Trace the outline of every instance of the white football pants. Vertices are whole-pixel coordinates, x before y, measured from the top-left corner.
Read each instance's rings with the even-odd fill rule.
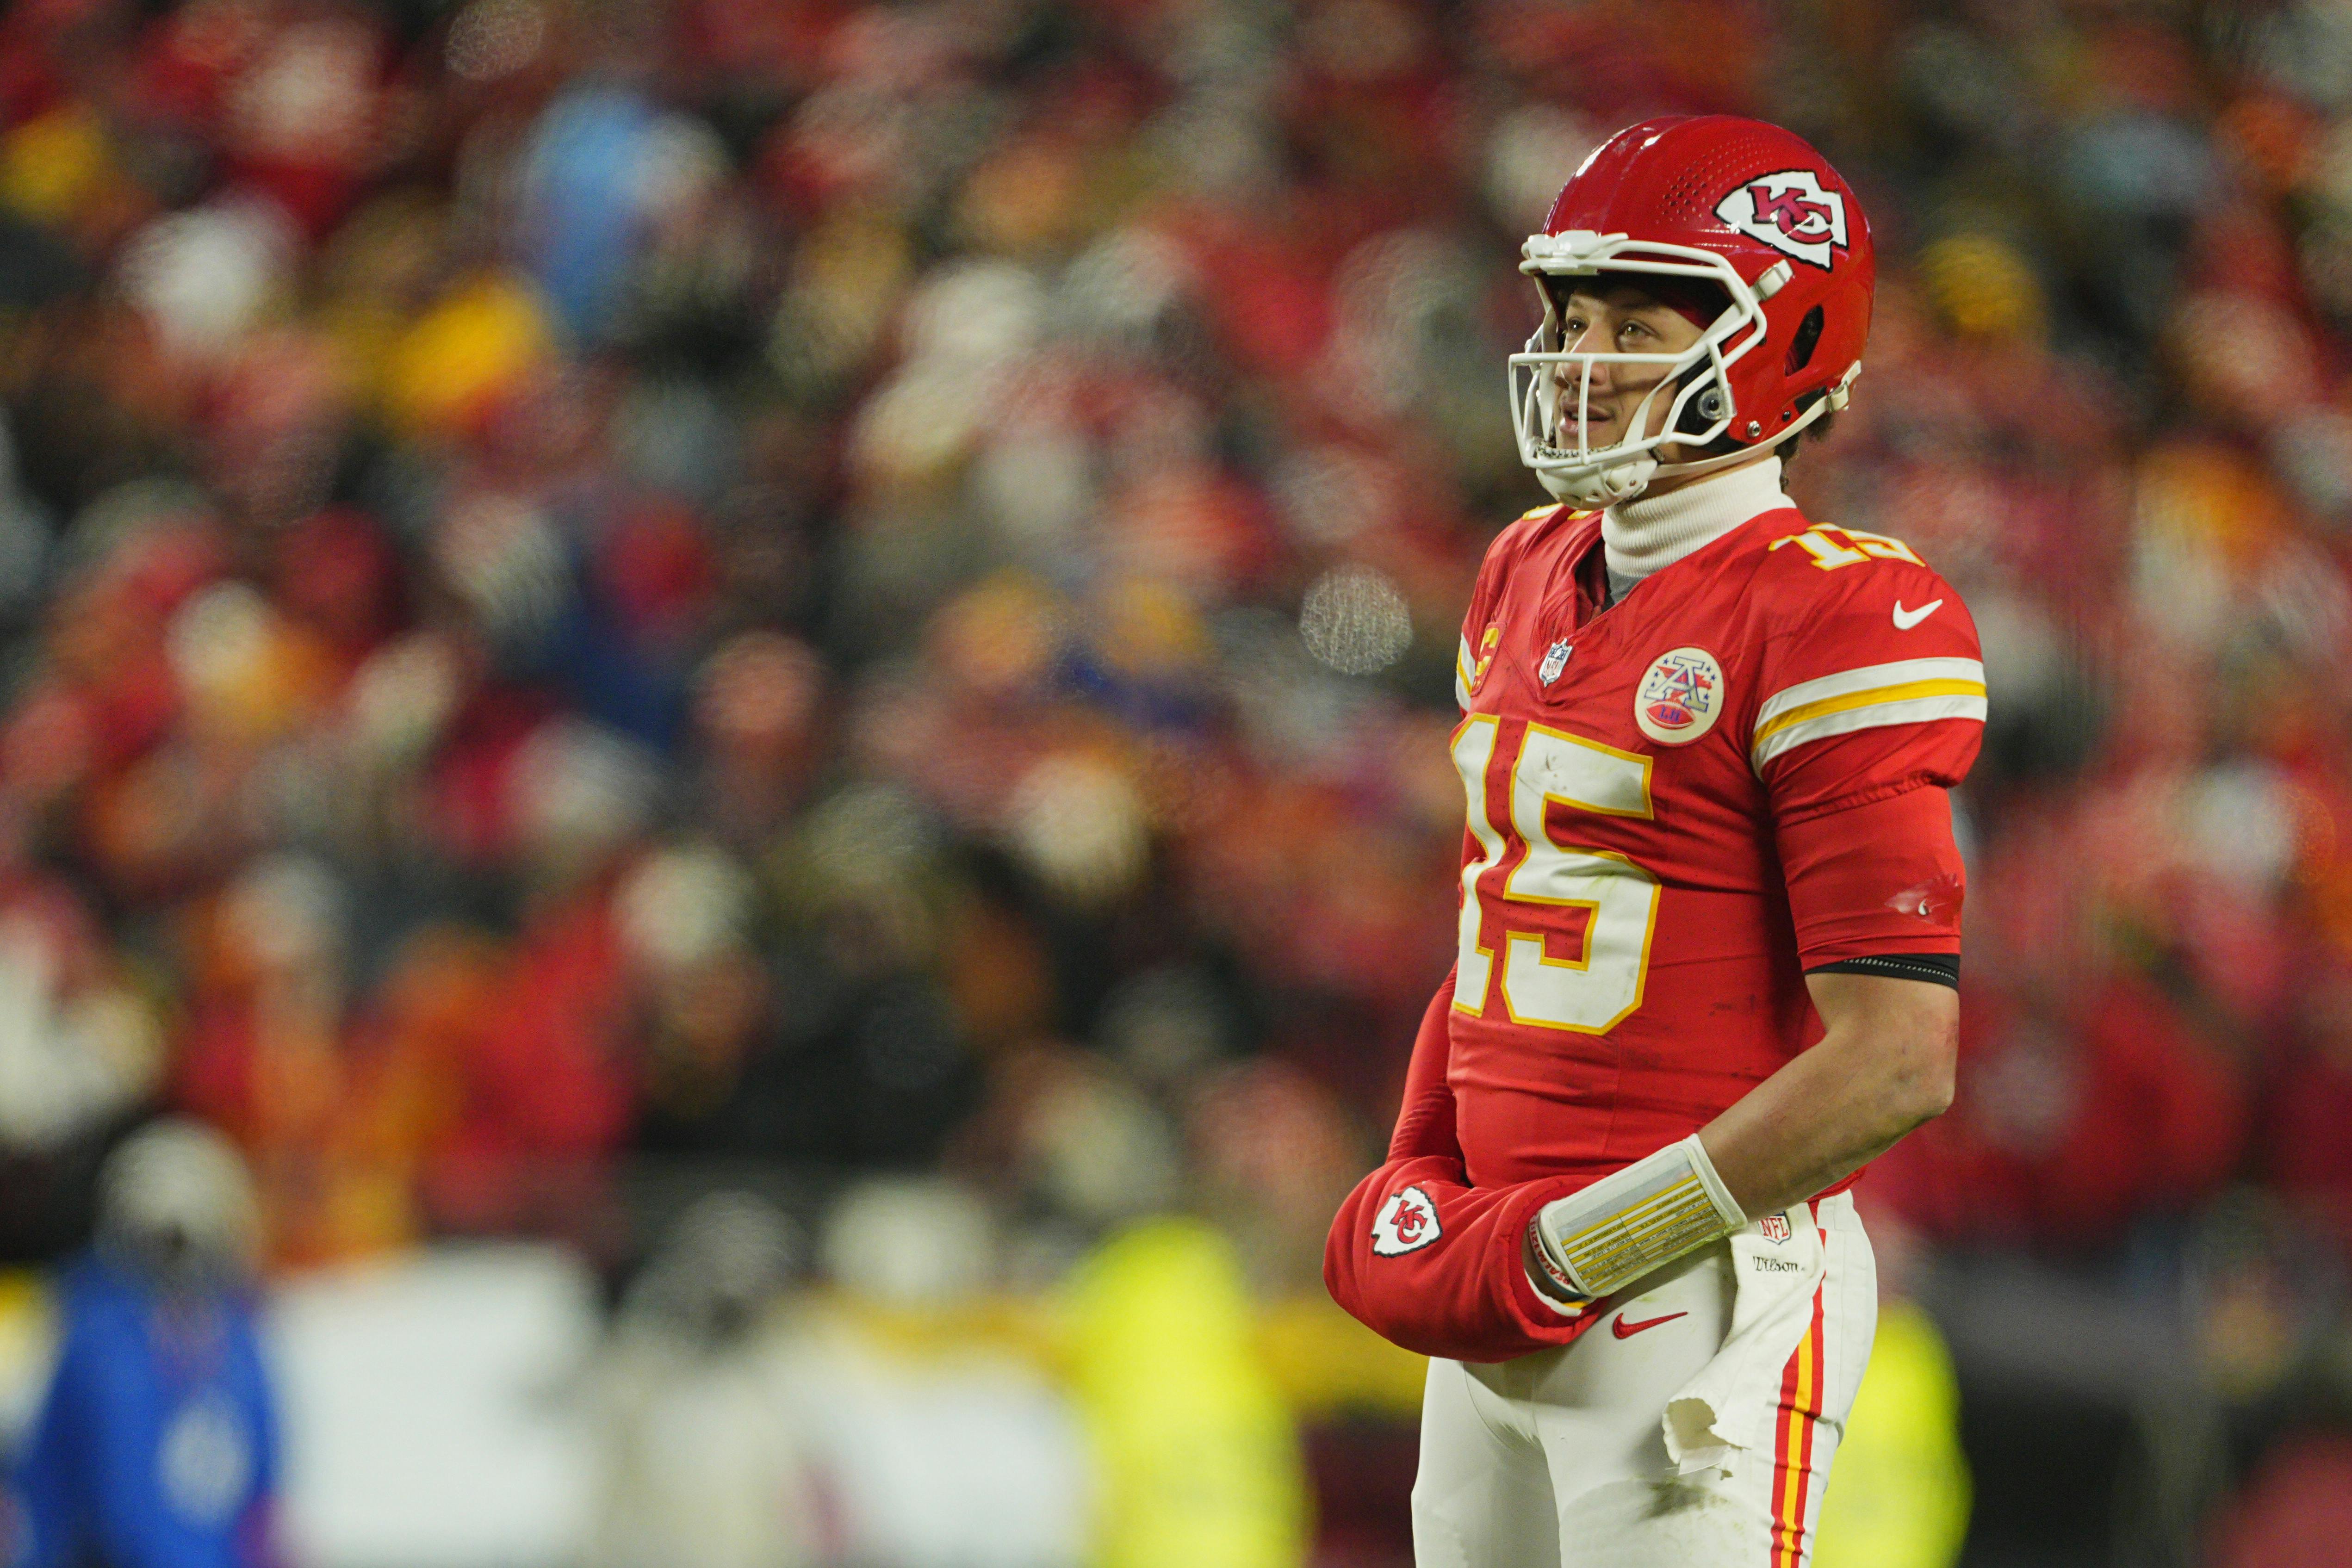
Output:
[[[1412,1508],[1416,1568],[1805,1568],[1828,1471],[1869,1355],[1876,1317],[1875,1261],[1850,1197],[1843,1194],[1786,1211],[1787,1226],[1816,1226],[1821,1260],[1813,1289],[1766,1299],[1797,1266],[1774,1217],[1631,1285],[1574,1343],[1491,1365],[1433,1359],[1429,1367]],[[1705,1391],[1728,1445],[1670,1455],[1664,1431],[1667,1405],[1686,1416],[1693,1385]],[[1761,1339],[1748,1325],[1769,1309]],[[1727,1346],[1738,1313],[1741,1343]],[[1741,1289],[1759,1292],[1738,1312]]]

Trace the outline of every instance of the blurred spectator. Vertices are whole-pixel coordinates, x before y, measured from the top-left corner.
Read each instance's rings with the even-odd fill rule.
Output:
[[[624,1568],[692,1563],[701,1568],[797,1568],[820,1561],[824,1546],[819,1475],[774,1319],[801,1260],[788,1221],[771,1206],[744,1195],[721,1193],[704,1198],[681,1217],[631,1291],[598,1379],[601,1439],[606,1457],[591,1562]]]
[[[1092,1441],[1101,1491],[1099,1532],[1090,1560],[1116,1568],[1214,1562],[1242,1568],[1288,1568],[1304,1561],[1308,1511],[1295,1431],[1249,1342],[1244,1281],[1229,1248],[1213,1231],[1192,1222],[1160,1219],[1125,1231],[1087,1259],[1071,1281],[1072,1383]]]
[[[19,875],[0,894],[0,1244],[19,1256],[40,1256],[73,1239],[89,1220],[80,1196],[109,1138],[152,1102],[166,1069],[165,1040],[156,1007],[109,940],[87,901],[58,878]]]
[[[2152,988],[2117,978],[2101,989],[2081,985],[2062,998],[2016,998],[1979,985],[1972,993],[1963,1029],[1963,1083],[1950,1113],[1891,1154],[1881,1175],[1883,1189],[1912,1222],[1946,1239],[2039,1243],[2061,1249],[2115,1239],[2136,1218],[2154,1214],[2185,1215],[2217,1191],[2238,1165],[2247,1112],[2236,1065],[2190,1030],[2175,1007]]]
[[[2263,1165],[2281,1190],[2334,1232],[2352,1257],[2352,1140],[2345,1133],[2352,1124],[2352,971],[2339,962],[2311,976],[2303,998],[2301,1040],[2280,1063],[2264,1116]]]
[[[121,1145],[106,1166],[98,1249],[68,1276],[61,1310],[62,1343],[52,1382],[16,1479],[26,1527],[19,1562],[46,1568],[98,1560],[143,1568],[259,1568],[277,1563],[273,1517],[279,1476],[278,1437],[270,1379],[260,1356],[253,1304],[246,1292],[260,1235],[253,1192],[235,1151],[217,1134],[193,1123],[171,1120],[154,1123]]]
[[[2210,1561],[2219,1568],[2288,1568],[2288,1564],[2315,1564],[2341,1560],[2352,1517],[2352,1446],[2340,1437],[2308,1437],[2284,1445],[2263,1464],[2240,1500],[2231,1508],[2216,1531]]]
[[[963,1190],[933,1181],[872,1181],[845,1193],[827,1220],[821,1255],[835,1289],[795,1325],[790,1359],[799,1408],[811,1416],[808,1436],[838,1534],[827,1546],[835,1561],[969,1564],[975,1568],[1051,1568],[1087,1562],[1089,1459],[1063,1394],[1049,1377],[1050,1338],[1028,1310],[998,1295],[996,1242],[985,1208]]]

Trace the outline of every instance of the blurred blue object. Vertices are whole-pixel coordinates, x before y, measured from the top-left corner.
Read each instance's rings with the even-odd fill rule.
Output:
[[[110,1260],[91,1255],[69,1270],[61,1291],[62,1346],[56,1371],[16,1480],[26,1528],[14,1568],[73,1568],[97,1562],[113,1568],[257,1568],[274,1563],[268,1531],[279,1468],[272,1386],[258,1350],[253,1303],[243,1292],[226,1289],[170,1291],[143,1282]]]
[[[636,243],[641,238],[643,183],[656,116],[646,100],[632,91],[600,85],[572,92],[549,108],[533,140],[525,173],[525,242],[528,266],[572,332],[583,342],[601,341],[619,308]]]

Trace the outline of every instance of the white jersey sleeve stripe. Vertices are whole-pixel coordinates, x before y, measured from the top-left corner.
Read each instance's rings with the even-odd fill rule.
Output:
[[[1982,685],[1983,672],[1980,661],[1967,658],[1943,657],[1898,661],[1857,668],[1809,681],[1784,689],[1768,698],[1759,708],[1757,724],[1759,734],[1769,728],[1773,719],[1790,710],[1824,699],[1924,680],[1959,679]]]
[[[1469,711],[1471,700],[1470,682],[1474,667],[1471,651],[1465,637],[1458,639],[1454,689],[1458,707],[1465,714]]]
[[[1988,705],[1980,690],[1975,695],[1957,694],[1915,697],[1830,712],[1784,727],[1757,743],[1752,755],[1753,765],[1759,770],[1773,758],[1809,742],[1869,728],[1951,719],[1984,722]]]
[[[1768,699],[1759,709],[1752,741],[1751,761],[1759,770],[1772,758],[1808,742],[1867,728],[1953,718],[1982,722],[1988,710],[1980,661],[1959,658],[1934,658],[1896,662],[1844,672],[1787,688]]]

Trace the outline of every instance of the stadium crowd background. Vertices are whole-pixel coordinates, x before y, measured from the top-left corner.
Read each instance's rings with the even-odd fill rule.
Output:
[[[579,1345],[604,1522],[546,1527],[618,1563],[1402,1563],[1414,1375],[1320,1301],[1323,1228],[1386,1132],[1414,1021],[1449,961],[1462,797],[1445,752],[1457,620],[1486,539],[1541,497],[1512,453],[1501,363],[1532,322],[1516,246],[1600,135],[1666,110],[1765,114],[1816,140],[1863,194],[1884,258],[1876,324],[1853,410],[1793,465],[1791,490],[1816,517],[1902,537],[1963,589],[1982,629],[1994,717],[1960,807],[1971,873],[1960,1099],[1862,1189],[1915,1352],[1888,1464],[1965,1514],[1953,1423],[1976,1480],[1970,1563],[2344,1562],[2352,1226],[2352,9],[2328,0],[1913,5],[1852,0],[19,0],[0,43],[0,1253],[37,1270],[85,1240],[103,1152],[159,1109],[202,1118],[235,1140],[258,1190],[269,1289],[314,1323],[369,1279],[463,1284],[499,1259],[593,1284]],[[802,1521],[754,1548],[678,1544],[730,1486]],[[31,1271],[0,1288],[0,1348],[37,1367],[44,1291]],[[761,1322],[734,1395],[680,1395],[745,1312]],[[294,1510],[314,1561],[388,1563],[390,1546]],[[408,1561],[523,1563],[535,1548],[443,1539]],[[694,1479],[658,1455],[695,1418],[713,1438]],[[816,1476],[814,1502],[773,1500],[782,1472]]]

